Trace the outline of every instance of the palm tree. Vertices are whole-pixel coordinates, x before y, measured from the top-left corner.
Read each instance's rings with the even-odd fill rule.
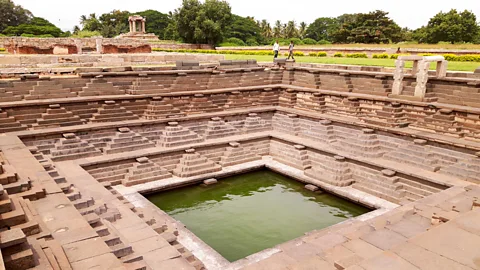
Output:
[[[297,32],[296,26],[294,21],[289,21],[287,25],[285,27],[285,35],[283,35],[287,38],[291,38],[299,36],[298,35],[298,30]]]
[[[87,21],[87,17],[85,15],[81,15],[80,18],[80,23],[82,26],[86,26],[85,25]]]
[[[301,39],[305,38],[306,31],[307,27],[307,24],[305,22],[301,22],[300,25],[298,32],[299,35]]]
[[[273,36],[276,38],[281,38],[282,36],[282,26],[281,21],[277,20],[275,23],[275,25],[273,29]]]

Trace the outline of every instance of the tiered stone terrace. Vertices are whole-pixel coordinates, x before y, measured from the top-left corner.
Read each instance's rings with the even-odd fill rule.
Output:
[[[405,75],[402,92],[392,95],[393,75],[388,73],[309,68],[291,65],[285,69],[257,66],[186,70],[81,73],[78,77],[28,77],[0,82],[0,133],[0,248],[6,269],[242,269],[479,269],[480,221],[480,79],[430,77],[424,97],[415,96],[410,83],[415,81],[415,75]],[[377,210],[320,231],[307,232],[304,236],[230,264],[179,223],[151,204],[140,194],[166,190],[265,167]]]

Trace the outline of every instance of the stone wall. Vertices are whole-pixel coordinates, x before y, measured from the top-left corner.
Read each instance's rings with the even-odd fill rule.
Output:
[[[96,38],[36,38],[14,37],[0,37],[0,47],[5,47],[10,54],[60,54],[64,55],[69,54],[80,54],[86,52],[93,52],[109,54],[112,53],[151,53],[151,48],[148,42],[140,40],[130,39]]]
[[[49,73],[50,69],[58,68],[61,72],[62,68],[66,68],[71,72],[75,69],[68,67],[113,67],[122,66],[145,65],[163,65],[169,63],[173,63],[180,60],[192,60],[206,62],[220,61],[224,59],[223,55],[192,54],[176,53],[149,53],[147,54],[139,53],[137,54],[95,54],[73,55],[0,55],[0,74],[4,73],[6,74],[11,73],[15,74],[28,73]]]
[[[162,43],[150,42],[150,44],[152,48],[165,49],[173,50],[188,49],[196,49],[209,50],[213,50],[216,48],[212,45],[208,44],[188,44],[176,43],[166,44]]]

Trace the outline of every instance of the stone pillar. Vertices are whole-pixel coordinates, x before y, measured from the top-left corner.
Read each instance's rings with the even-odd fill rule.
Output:
[[[142,20],[142,33],[145,33],[146,32],[145,25],[145,20]]]
[[[133,21],[129,20],[129,32],[132,33],[132,22]]]
[[[83,52],[83,43],[81,39],[75,39],[74,41],[77,48],[77,54],[82,54]]]
[[[102,54],[103,52],[103,38],[97,38],[96,41],[96,50],[98,54]]]
[[[437,63],[436,72],[436,76],[439,78],[445,78],[447,73],[448,61],[444,60],[442,61],[438,61]]]
[[[136,31],[136,21],[134,20],[132,20],[132,33],[135,33]]]
[[[416,84],[414,96],[422,99],[425,97],[427,84],[428,80],[428,73],[430,65],[430,61],[421,60],[423,61],[419,61],[418,66],[418,71],[416,77],[417,77],[416,81],[417,85]]]
[[[394,74],[394,82],[392,88],[392,94],[397,95],[401,95],[403,88],[404,69],[405,65],[405,61],[403,60],[396,60],[395,62],[395,66],[396,68]]]

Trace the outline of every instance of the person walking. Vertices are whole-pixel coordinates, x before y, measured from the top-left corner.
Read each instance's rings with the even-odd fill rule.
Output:
[[[287,59],[287,60],[291,59],[289,58],[292,57],[293,61],[294,59],[295,61],[293,53],[294,46],[294,42],[292,41],[291,40],[289,47],[289,55]]]
[[[274,59],[275,59],[279,56],[278,55],[280,49],[280,46],[278,42],[278,39],[273,46],[274,55]]]

